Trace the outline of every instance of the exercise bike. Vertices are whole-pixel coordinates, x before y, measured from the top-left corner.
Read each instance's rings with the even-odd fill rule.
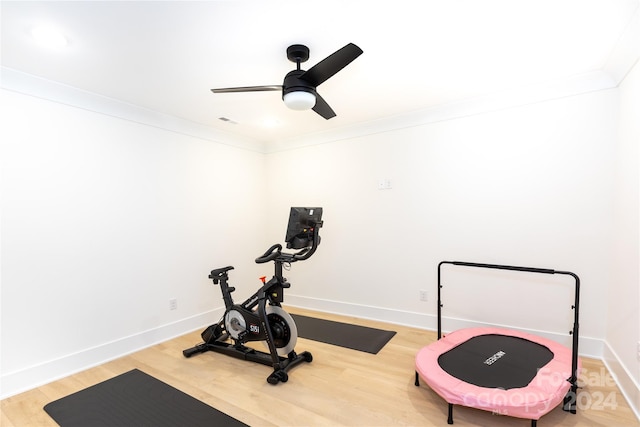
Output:
[[[221,320],[205,329],[201,335],[204,342],[183,351],[183,355],[188,358],[195,354],[211,351],[273,367],[273,373],[267,378],[267,382],[274,385],[288,380],[288,371],[299,363],[312,361],[312,355],[307,351],[297,354],[294,349],[297,341],[297,329],[294,320],[281,306],[283,299],[283,290],[290,287],[290,283],[283,276],[283,268],[294,262],[306,260],[314,254],[320,242],[319,230],[322,226],[322,208],[297,208],[291,207],[285,242],[288,249],[300,250],[295,253],[282,253],[282,245],[274,244],[254,261],[259,264],[274,261],[275,275],[267,282],[262,278],[263,285],[250,297],[240,304],[234,303],[231,293],[236,289],[228,285],[229,273],[235,267],[229,266],[212,270],[209,276],[215,285],[219,284],[226,309]],[[245,346],[248,341],[264,341],[269,351],[265,352]]]

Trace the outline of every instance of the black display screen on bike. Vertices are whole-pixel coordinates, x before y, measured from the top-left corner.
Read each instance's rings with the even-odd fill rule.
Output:
[[[303,249],[312,246],[313,242],[314,229],[322,227],[322,207],[309,208],[305,207],[291,207],[288,225],[285,240],[288,249]]]

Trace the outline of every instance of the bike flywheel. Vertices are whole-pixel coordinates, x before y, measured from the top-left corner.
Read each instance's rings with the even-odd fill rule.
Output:
[[[275,346],[279,356],[286,356],[293,351],[297,342],[298,334],[296,325],[292,317],[285,310],[278,306],[267,305],[266,309],[267,319],[272,332]],[[266,345],[266,341],[262,342]]]

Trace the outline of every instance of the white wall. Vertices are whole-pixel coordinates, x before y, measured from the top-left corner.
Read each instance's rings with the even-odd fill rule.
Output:
[[[2,395],[7,395],[55,378],[216,321],[221,303],[219,291],[206,277],[212,268],[235,264],[233,278],[253,292],[260,274],[252,260],[267,247],[259,213],[265,207],[264,156],[258,152],[233,147],[147,125],[3,90],[1,140],[2,182],[2,308]],[[170,298],[178,299],[178,310],[169,311]],[[243,286],[238,285],[238,295],[245,293]]]
[[[621,387],[640,414],[640,359],[638,355],[640,348],[640,212],[639,204],[640,192],[640,121],[640,66],[636,63],[620,86],[620,120],[617,147],[615,185],[613,242],[611,278],[608,282],[609,304],[608,309],[606,339],[607,344],[604,355],[605,360],[616,377]]]
[[[344,140],[268,155],[270,200],[279,216],[283,216],[288,206],[297,204],[320,205],[326,209],[322,243],[314,258],[292,268],[289,301],[294,304],[435,328],[436,266],[441,259],[516,265],[574,271],[582,280],[581,319],[582,353],[599,355],[606,330],[605,320],[609,294],[613,185],[618,96],[616,89],[596,92]],[[566,341],[572,325],[573,281],[558,276],[518,277],[513,287],[505,284],[512,279],[497,277],[495,272],[472,271],[451,279],[445,291],[445,316],[481,322],[486,321],[559,334]],[[377,190],[378,179],[391,179],[391,190]],[[426,303],[419,301],[419,289],[427,289],[431,299]]]

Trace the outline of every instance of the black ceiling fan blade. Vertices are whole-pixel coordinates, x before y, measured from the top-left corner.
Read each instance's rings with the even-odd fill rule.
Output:
[[[361,49],[353,43],[350,43],[327,57],[312,67],[300,76],[299,78],[305,80],[315,87],[316,87],[334,75],[345,67],[363,53]]]
[[[277,91],[282,90],[282,85],[271,85],[269,86],[256,86],[240,87],[224,88],[210,89],[214,93],[227,93],[246,92],[269,91]]]
[[[336,116],[336,114],[333,110],[328,104],[320,95],[316,93],[316,105],[311,109],[327,120],[332,118]]]

